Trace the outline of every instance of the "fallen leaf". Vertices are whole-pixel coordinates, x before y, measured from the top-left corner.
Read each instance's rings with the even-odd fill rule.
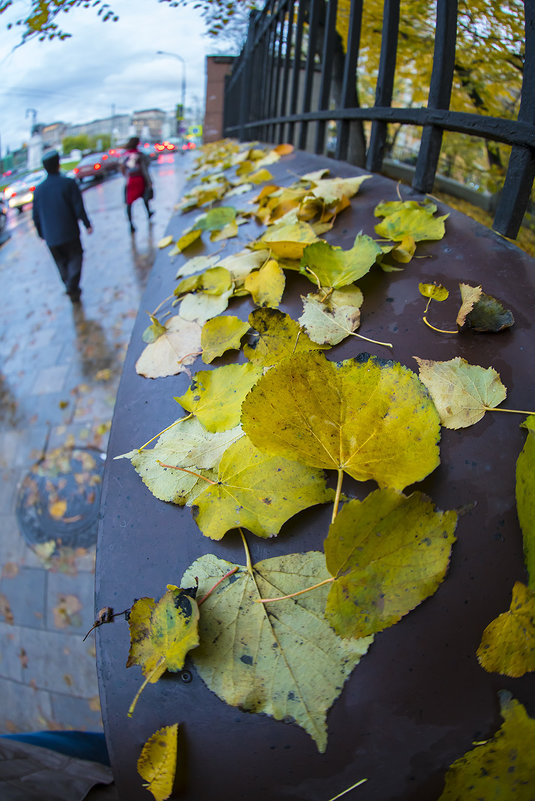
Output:
[[[48,504],[48,511],[51,517],[56,520],[59,520],[63,518],[66,512],[67,508],[67,501],[63,500],[56,500]]]
[[[398,622],[401,618],[434,593],[444,578],[449,562],[457,519],[457,513],[436,511],[429,497],[417,492],[407,496],[390,489],[375,490],[362,501],[352,500],[345,504],[331,525],[324,545],[327,568],[335,580],[330,589],[326,609],[326,616],[336,632],[342,637],[361,637],[376,633]]]
[[[250,327],[248,322],[245,322],[234,316],[229,315],[212,318],[205,323],[202,329],[201,336],[202,358],[203,362],[210,363],[216,358],[222,356],[227,350],[234,349],[239,349],[241,345],[241,340]]]
[[[211,432],[221,432],[235,427],[240,424],[241,406],[244,398],[262,374],[262,368],[251,363],[223,365],[212,370],[200,371],[195,375],[191,385],[184,395],[175,398],[185,409],[195,415],[206,429]]]
[[[208,212],[198,217],[194,222],[194,228],[203,231],[214,231],[223,229],[229,223],[235,220],[236,216],[236,209],[233,207],[220,206],[209,210]]]
[[[185,320],[182,316],[176,315],[169,319],[165,325],[165,332],[154,342],[147,345],[136,363],[136,372],[148,378],[155,378],[177,374],[184,371],[185,367],[193,363],[201,351],[201,328],[196,322]]]
[[[298,222],[291,224],[285,224],[285,223],[269,226],[265,234],[255,243],[254,248],[261,249],[269,248],[273,254],[282,258],[295,259],[300,259],[303,255],[304,249],[309,245],[318,241],[318,237],[309,224],[305,222]]]
[[[448,214],[435,218],[433,215],[436,210],[436,205],[429,203],[420,204],[416,201],[395,202],[379,204],[374,211],[376,216],[384,216],[384,220],[374,227],[379,236],[395,241],[401,241],[410,235],[416,242],[428,240],[441,240],[445,233],[445,221],[449,215]]]
[[[288,315],[276,309],[263,308],[253,311],[249,316],[249,326],[258,333],[258,338],[250,344],[244,345],[243,352],[247,359],[253,363],[264,367],[268,367],[278,363],[283,359],[296,353],[322,349],[323,346],[313,342],[298,324]]]
[[[358,481],[373,479],[381,486],[400,490],[412,483],[421,480],[438,466],[440,429],[438,414],[425,389],[415,374],[402,365],[368,357],[336,363],[330,362],[320,353],[313,352],[291,356],[267,372],[249,393],[242,406],[242,427],[257,447],[264,451],[300,461],[311,466],[344,471]]]
[[[278,720],[295,722],[309,733],[322,753],[327,749],[326,714],[339,695],[347,678],[371,644],[372,637],[359,640],[342,640],[331,629],[324,617],[326,590],[325,586],[287,602],[268,605],[253,602],[260,598],[267,598],[289,593],[328,578],[323,553],[310,552],[276,557],[259,562],[249,571],[243,567],[219,585],[203,604],[200,625],[200,646],[191,654],[198,672],[208,687],[224,701],[245,711],[268,714]],[[199,579],[199,595],[203,595],[236,566],[209,554],[195,561],[184,574],[182,582],[186,584]]]
[[[181,252],[182,252],[199,240],[202,234],[202,230],[198,229],[193,229],[185,233],[177,240],[176,245],[176,249]]]
[[[481,666],[487,671],[517,678],[535,670],[535,593],[518,580],[513,587],[510,609],[493,620],[484,630],[477,654]]]
[[[180,266],[176,274],[176,278],[185,277],[189,276],[207,269],[215,265],[217,258],[216,256],[200,256],[189,259]]]
[[[79,598],[72,594],[60,594],[58,604],[52,609],[53,613],[54,625],[58,628],[65,628],[71,626],[80,626],[82,621],[78,614],[82,609],[82,605]]]
[[[339,343],[357,329],[360,324],[360,306],[363,300],[362,293],[358,287],[354,287],[355,292],[344,297],[341,291],[335,290],[325,299],[319,294],[310,294],[303,298],[303,313],[298,321],[314,343],[334,345]],[[344,303],[345,298],[355,298],[355,304]]]
[[[359,190],[363,182],[371,178],[371,174],[344,179],[340,178],[328,179],[321,179],[317,180],[311,190],[314,197],[322,199],[327,204],[331,204],[342,200],[344,197],[349,198],[354,196]]]
[[[14,616],[8,598],[2,593],[0,593],[0,615],[4,620],[7,624],[14,625]]]
[[[228,447],[222,457],[218,469],[218,481],[210,485],[199,494],[194,503],[198,510],[193,514],[197,524],[205,536],[219,540],[231,529],[243,527],[260,537],[271,537],[278,534],[283,523],[302,510],[316,504],[325,503],[334,498],[334,492],[326,487],[323,472],[289,460],[260,452],[255,448],[247,437],[243,437]]]
[[[163,727],[153,734],[145,743],[137,762],[137,769],[139,774],[145,781],[144,787],[151,792],[156,801],[166,801],[172,793],[176,770],[178,723],[170,726]]]
[[[499,374],[491,367],[486,369],[476,365],[471,365],[463,358],[457,357],[445,362],[432,361],[414,357],[419,366],[420,379],[428,389],[439,414],[441,423],[445,428],[455,429],[467,427],[481,420],[487,411],[499,405],[506,397],[506,390],[500,379]]]
[[[516,484],[515,489],[517,512],[519,521],[523,536],[524,555],[529,579],[529,588],[535,591],[535,415],[530,415],[522,425],[529,432],[522,451],[517,459],[516,470]]]
[[[174,240],[172,235],[168,235],[158,241],[158,248],[163,249],[167,247],[171,244],[172,244]]]
[[[340,288],[352,283],[367,274],[382,252],[380,246],[369,237],[362,234],[358,234],[351,249],[344,251],[341,247],[329,245],[327,242],[321,241],[307,246],[304,250],[301,262],[301,272],[311,281],[323,287]]]
[[[533,758],[535,747],[535,720],[527,715],[525,708],[506,691],[501,691],[499,695],[502,715],[504,722],[494,736],[486,742],[469,751],[453,763],[446,773],[444,790],[437,801],[489,801],[493,799],[507,801],[533,801],[533,788],[535,784],[535,770]]]
[[[446,288],[439,284],[433,283],[419,283],[419,292],[425,297],[441,302],[445,300],[449,297],[449,292]]]
[[[498,332],[510,327],[514,324],[514,318],[512,312],[504,307],[497,299],[483,292],[481,286],[475,287],[461,283],[460,285],[462,304],[457,317],[457,323],[461,329],[470,328],[478,332]]]
[[[181,302],[179,314],[181,318],[188,321],[195,322],[202,327],[206,321],[221,314],[226,310],[230,298],[232,294],[232,289],[217,295],[210,295],[206,293],[194,293],[186,295]],[[200,342],[198,350],[200,351]]]
[[[160,336],[166,332],[165,326],[161,324],[157,318],[153,315],[149,315],[151,320],[151,325],[146,328],[143,333],[142,336],[143,341],[148,344],[155,342]]]
[[[271,308],[277,308],[282,298],[285,286],[285,278],[283,270],[281,269],[276,260],[270,259],[258,270],[251,272],[245,279],[244,286],[247,291],[250,292],[256,305],[261,306],[267,306]]]

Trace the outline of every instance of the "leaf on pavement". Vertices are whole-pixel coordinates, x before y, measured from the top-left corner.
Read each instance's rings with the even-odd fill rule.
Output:
[[[530,415],[521,426],[528,430],[528,435],[522,451],[517,459],[516,470],[516,485],[515,489],[517,510],[518,517],[523,536],[524,554],[529,580],[529,588],[535,591],[535,415]]]
[[[306,247],[301,260],[301,273],[314,283],[327,288],[340,288],[352,283],[367,274],[382,252],[380,246],[369,237],[362,234],[358,234],[351,249],[344,251],[341,247],[331,245],[323,241],[317,242]]]
[[[264,249],[269,248],[273,254],[282,258],[295,259],[300,259],[303,255],[304,249],[309,245],[318,241],[318,237],[310,225],[305,222],[296,222],[292,224],[287,224],[283,223],[269,226],[266,232],[254,245],[254,249]]]
[[[321,179],[317,180],[311,190],[313,196],[322,200],[328,205],[341,201],[345,198],[351,198],[358,192],[363,182],[371,178],[370,174],[361,176],[343,179],[342,178],[326,179]]]
[[[178,251],[182,252],[199,240],[202,234],[202,230],[198,229],[194,229],[186,232],[178,239],[176,243],[176,247]]]
[[[147,683],[156,683],[166,670],[176,672],[182,669],[187,653],[199,644],[198,628],[199,610],[191,590],[182,589],[173,585],[168,585],[166,592],[159,601],[146,597],[137,600],[132,606],[129,619],[130,639],[130,648],[126,666],[139,665],[146,679],[129,710],[130,716],[142,690]]]
[[[201,350],[201,327],[195,322],[185,320],[177,314],[165,322],[165,331],[154,342],[147,344],[136,363],[136,373],[148,378],[156,378],[178,374],[195,361]]]
[[[359,328],[360,322],[360,309],[363,299],[361,290],[357,286],[346,288],[351,291],[335,290],[324,299],[321,294],[310,294],[303,298],[303,313],[298,321],[314,343],[336,345]]]
[[[203,231],[215,231],[223,229],[226,225],[235,220],[236,216],[236,208],[222,206],[211,209],[204,214],[197,217],[194,223],[194,228]]]
[[[158,241],[158,248],[163,249],[167,247],[174,242],[172,234],[164,237]]]
[[[479,332],[498,332],[514,325],[514,318],[512,312],[504,307],[497,299],[483,292],[481,286],[473,287],[461,282],[460,287],[462,302],[456,321],[461,330],[469,328]]]
[[[257,536],[266,538],[276,536],[285,522],[299,512],[308,507],[333,500],[334,491],[326,488],[323,472],[289,460],[260,452],[255,448],[247,437],[243,437],[227,448],[219,464],[217,483],[210,485],[198,495],[194,503],[197,510],[194,516],[199,527],[205,536],[218,540],[229,530],[243,526]]]
[[[533,759],[535,748],[535,720],[529,717],[523,705],[511,697],[509,692],[503,690],[499,693],[502,716],[505,721],[494,736],[484,743],[477,746],[455,761],[448,770],[445,777],[445,787],[438,801],[476,801],[493,799],[507,801],[532,801],[535,782],[535,767]]]
[[[438,217],[433,216],[437,207],[433,204],[427,203],[421,204],[416,201],[396,201],[391,203],[383,203],[378,205],[375,210],[375,216],[384,216],[383,221],[374,227],[379,236],[395,241],[402,241],[408,236],[412,237],[415,242],[430,240],[441,240],[445,233],[445,226],[444,222],[448,214]]]
[[[400,490],[412,483],[421,480],[438,466],[440,429],[438,414],[424,387],[413,372],[398,363],[382,361],[366,355],[357,360],[348,360],[337,364],[327,360],[323,354],[314,352],[292,356],[269,370],[258,382],[246,398],[242,407],[242,426],[255,445],[266,452],[280,455],[317,467],[344,471],[358,481],[373,479],[381,486]]]
[[[326,714],[339,695],[347,678],[370,646],[373,639],[343,640],[336,635],[324,618],[326,587],[302,595],[290,602],[264,605],[253,601],[292,592],[328,578],[323,553],[310,552],[276,557],[258,563],[249,571],[244,567],[218,586],[203,604],[200,625],[201,644],[192,654],[198,672],[209,688],[228,704],[249,712],[264,713],[284,722],[291,721],[302,727],[315,741],[319,751],[323,753],[327,745]],[[209,553],[195,561],[187,570],[182,580],[186,585],[198,577],[200,597],[235,566]]]
[[[142,750],[137,762],[138,773],[145,782],[144,787],[151,792],[156,801],[166,801],[172,793],[176,770],[178,724],[162,727],[149,738],[143,746]]]
[[[441,302],[445,300],[449,297],[449,292],[446,288],[439,284],[433,283],[419,283],[419,292],[425,297]]]
[[[498,373],[491,367],[486,369],[480,366],[470,364],[460,356],[444,362],[414,358],[418,362],[420,379],[428,389],[439,414],[441,423],[445,428],[455,429],[467,427],[481,420],[487,411],[499,405],[506,397],[506,389],[502,383]]]
[[[217,477],[216,469],[224,452],[242,433],[240,427],[221,433],[209,433],[195,417],[180,420],[160,434],[153,448],[135,449],[117,458],[128,458],[144,483],[157,499],[181,505],[194,500],[199,492],[205,489],[206,482],[203,477],[214,481]]]
[[[245,278],[244,287],[251,294],[255,304],[262,307],[267,306],[271,308],[275,308],[279,306],[285,287],[285,276],[283,271],[276,260],[270,258],[260,269],[252,272]]]
[[[206,321],[223,313],[228,306],[229,300],[232,295],[232,288],[217,295],[208,294],[204,292],[187,294],[182,300],[180,305],[179,316],[185,320],[196,322],[199,326],[203,326]]]
[[[401,618],[434,593],[444,578],[449,562],[457,519],[457,513],[436,511],[429,497],[417,492],[407,496],[390,489],[374,491],[362,501],[352,500],[345,504],[331,525],[324,545],[328,571],[335,577],[329,593],[325,615],[336,632],[342,637],[361,637],[376,633],[398,622]]]
[[[202,271],[215,265],[217,261],[217,256],[199,256],[189,259],[181,265],[177,271],[176,276],[177,279],[181,277],[186,277]]]
[[[243,351],[245,355],[252,363],[265,367],[271,366],[296,353],[322,349],[324,346],[312,341],[296,322],[288,315],[276,309],[263,308],[253,311],[249,316],[249,324],[258,334],[258,339],[252,343],[244,346]]]
[[[147,327],[143,333],[142,337],[143,341],[149,344],[156,341],[166,330],[164,325],[159,322],[157,318],[153,315],[149,315],[151,321],[151,325]]]
[[[234,349],[239,349],[241,345],[241,339],[250,328],[249,324],[234,316],[228,315],[210,319],[204,324],[201,334],[202,360],[207,364],[212,362],[216,358],[223,355],[227,350]]]
[[[477,654],[479,662],[486,671],[517,678],[535,670],[535,593],[518,580],[513,587],[510,609],[496,618],[485,628]]]
[[[175,398],[186,410],[194,414],[208,431],[213,432],[225,431],[239,425],[243,400],[252,387],[258,380],[262,374],[262,368],[251,363],[225,365],[212,370],[200,371],[195,375],[191,385],[183,396]]]

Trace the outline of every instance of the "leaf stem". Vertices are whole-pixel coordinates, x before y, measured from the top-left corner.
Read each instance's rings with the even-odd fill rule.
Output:
[[[531,411],[516,410],[504,408],[493,407],[489,407],[485,406],[485,411],[494,411],[501,412],[514,413],[526,415],[534,415],[535,412]]]
[[[338,475],[336,491],[333,508],[332,518],[331,523],[334,522],[337,515],[341,494],[343,478],[344,473],[343,469],[339,468],[338,471]]]
[[[287,595],[266,599],[261,598],[259,599],[255,599],[254,603],[270,603],[292,598],[299,595],[303,594],[320,587],[326,584],[334,582],[335,578],[332,576],[316,584],[306,588]]]
[[[208,483],[214,485],[218,483],[218,482],[211,480],[204,476],[188,469],[164,463],[159,460],[157,462],[161,467],[166,468],[173,469],[185,472],[198,478],[202,479]]]
[[[152,313],[152,315],[149,314],[151,313],[145,312],[150,315],[148,316],[153,316],[155,317],[158,311],[166,302],[174,297],[174,294],[171,294],[171,295],[167,297],[159,303]]]
[[[440,329],[432,325],[427,319],[425,313],[422,318],[424,322],[428,327],[437,332],[447,334],[459,334],[458,330],[453,331],[451,330],[446,330]]]
[[[365,778],[360,780],[353,785],[349,787],[345,790],[328,800],[331,801],[336,801],[347,793],[356,788],[364,783],[369,779]]]
[[[164,433],[179,423],[187,420],[193,416],[191,413],[186,416],[177,420],[154,436],[148,441],[139,448],[137,449],[139,453],[148,446],[152,442],[159,437]]]
[[[371,343],[379,345],[393,349],[393,344],[391,343],[379,341],[372,339],[360,334],[358,334],[354,332],[350,332],[351,335],[362,339]]]
[[[200,606],[212,593],[225,579],[229,577],[233,574],[239,569],[239,565],[237,565],[229,571],[219,579],[207,593],[196,603]]]
[[[240,527],[239,529],[246,556],[246,565],[248,573],[253,577],[253,567],[249,549],[248,544],[242,529]]]
[[[141,693],[145,687],[150,681],[155,674],[161,667],[165,660],[165,656],[161,656],[154,668],[145,679],[145,680],[141,686],[138,690],[130,706],[128,712],[128,717],[132,717],[134,710]]]

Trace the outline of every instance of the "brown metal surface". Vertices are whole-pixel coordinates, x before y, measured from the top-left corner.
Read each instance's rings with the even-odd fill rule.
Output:
[[[525,440],[518,415],[488,413],[483,420],[466,430],[442,430],[440,467],[417,487],[428,494],[440,509],[472,506],[459,520],[449,573],[436,593],[394,626],[379,635],[346,684],[328,716],[329,747],[323,756],[303,729],[228,706],[207,689],[189,661],[194,680],[187,684],[171,673],[144,690],[132,719],[127,718],[127,710],[143,678],[139,667],[125,668],[129,645],[128,625],[120,619],[97,630],[98,662],[103,717],[117,785],[123,801],[150,800],[135,767],[143,742],[161,726],[181,722],[179,767],[173,798],[189,801],[327,801],[363,777],[369,780],[346,797],[360,801],[432,801],[440,796],[447,767],[476,741],[491,737],[501,723],[497,692],[506,687],[535,717],[535,676],[514,679],[488,674],[477,663],[476,652],[484,627],[509,605],[513,583],[526,577],[514,496],[516,460]],[[395,343],[393,351],[350,338],[327,353],[329,360],[345,359],[367,351],[417,369],[413,356],[445,361],[459,354],[472,364],[495,367],[508,391],[507,408],[533,409],[533,315],[535,295],[535,262],[519,249],[463,215],[451,211],[443,241],[419,244],[416,258],[404,271],[386,274],[376,268],[359,283],[365,296],[359,333]],[[167,583],[178,583],[187,565],[206,552],[243,564],[243,547],[235,531],[217,543],[202,537],[189,511],[154,499],[128,461],[111,458],[140,445],[181,415],[174,399],[190,386],[187,375],[151,380],[136,375],[134,365],[144,346],[140,336],[148,321],[144,310],[152,310],[173,291],[176,267],[162,251],[153,270],[126,359],[112,429],[104,484],[97,558],[97,609],[107,605],[120,612],[141,596],[161,597]],[[499,334],[442,335],[429,330],[421,320],[426,301],[418,292],[418,281],[441,282],[451,290],[448,302],[433,304],[428,316],[438,327],[452,329],[460,302],[459,281],[478,284],[514,312],[515,328]],[[253,561],[277,555],[321,548],[332,510],[318,507],[293,517],[275,540],[267,541],[248,535]],[[396,183],[373,175],[324,238],[347,249],[359,231],[374,235],[374,207],[382,200],[397,200]],[[270,167],[276,183],[291,184],[298,175],[328,165],[334,177],[361,174],[355,167],[299,152]],[[307,279],[289,273],[282,309],[296,319],[301,313],[300,295],[313,290]],[[225,247],[224,256],[238,250],[263,230],[252,221]],[[167,231],[177,237],[198,212],[174,216]],[[362,498],[376,485],[346,481],[343,489]],[[229,312],[245,319],[252,307],[247,299],[232,302]],[[256,192],[233,199],[232,204],[244,208]],[[419,197],[406,187],[400,188],[404,199]],[[199,358],[192,371],[209,368]],[[217,244],[207,245],[203,252],[215,252]]]

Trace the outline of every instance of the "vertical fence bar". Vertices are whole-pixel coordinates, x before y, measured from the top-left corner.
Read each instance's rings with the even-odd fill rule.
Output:
[[[456,0],[437,0],[437,17],[433,63],[428,102],[428,109],[449,109],[454,72],[458,5]],[[443,135],[443,128],[433,125],[424,127],[412,186],[420,192],[430,192],[433,186],[439,159]]]
[[[529,147],[513,146],[506,176],[499,200],[493,224],[494,230],[510,238],[516,238],[529,200],[535,174],[535,152]],[[535,0],[525,0],[525,57],[521,101],[518,117],[519,121],[535,124]]]
[[[309,7],[310,11],[309,28],[308,47],[305,72],[305,81],[303,94],[302,113],[310,112],[314,78],[315,60],[320,4],[324,0],[311,0]],[[303,150],[306,149],[306,144],[308,128],[308,123],[304,120],[301,124],[299,139],[299,148]]]
[[[240,80],[236,86],[240,90],[239,133],[240,142],[246,140],[246,133],[245,124],[250,121],[251,113],[251,88],[252,82],[255,34],[256,22],[260,17],[258,11],[251,11],[249,19],[248,32],[243,55],[243,63],[239,65],[242,71]]]
[[[297,111],[301,65],[301,57],[305,12],[307,0],[298,0],[298,14],[296,26],[296,39],[292,75],[292,84],[289,111],[290,115],[295,115]],[[288,141],[295,145],[295,122],[289,122],[288,127]]]
[[[363,0],[352,0],[351,4],[347,45],[344,63],[344,69],[340,107],[343,109],[355,107],[357,103],[356,83],[357,79],[357,68],[359,53],[362,17]],[[348,155],[351,124],[348,120],[343,120],[338,124],[336,154],[336,159],[347,160]]]
[[[286,40],[286,48],[283,75],[282,91],[280,109],[280,116],[285,116],[287,113],[288,93],[290,76],[291,52],[294,29],[295,28],[293,20],[295,8],[295,0],[289,0],[287,11],[288,18]],[[280,123],[277,141],[280,143],[284,142],[284,123]]]
[[[274,117],[278,116],[279,106],[280,86],[283,58],[283,48],[285,36],[285,2],[282,0],[279,5],[277,24],[275,28],[275,43],[278,37],[278,47],[274,72],[275,78],[273,90],[270,116]],[[270,142],[276,141],[276,133],[277,125],[272,124],[270,128]]]
[[[318,109],[324,110],[329,108],[335,41],[336,32],[337,0],[328,0],[327,7],[327,16],[325,26],[322,54],[321,77]],[[316,125],[315,154],[323,154],[325,147],[326,120],[319,120]]]
[[[272,98],[275,76],[275,56],[277,15],[275,11],[276,0],[271,3],[271,13],[265,35],[266,59],[266,70],[262,73],[264,88],[264,96],[261,116],[264,119],[271,117],[271,110]],[[261,137],[262,141],[270,141],[271,125],[267,124],[262,126],[262,133]]]
[[[399,23],[399,12],[400,0],[384,0],[383,22],[380,59],[376,90],[375,107],[391,107],[396,61]],[[373,122],[370,140],[370,144],[366,164],[368,170],[377,172],[381,170],[387,131],[387,122],[378,120]]]

